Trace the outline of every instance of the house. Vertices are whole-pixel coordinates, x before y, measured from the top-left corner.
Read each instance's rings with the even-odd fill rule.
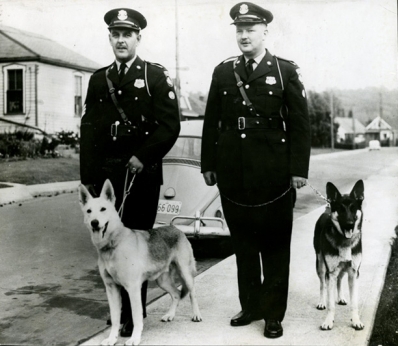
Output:
[[[379,140],[382,146],[394,146],[396,139],[396,134],[392,127],[385,120],[379,116],[378,116],[370,122],[366,127],[366,141],[368,142],[371,140]]]
[[[350,117],[335,117],[333,122],[339,125],[337,132],[336,140],[336,144],[352,144],[355,137],[355,143],[358,144],[365,142],[365,127],[358,119]]]
[[[0,26],[0,67],[1,71],[0,90],[0,132],[12,131],[22,126],[50,134],[60,131],[69,131],[78,132],[81,115],[90,75],[101,66],[79,54],[68,49],[56,42],[42,36],[10,27]]]

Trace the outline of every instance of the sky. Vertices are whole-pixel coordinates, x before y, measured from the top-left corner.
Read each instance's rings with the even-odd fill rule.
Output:
[[[230,8],[239,1],[220,0],[0,0],[0,24],[43,35],[81,54],[103,66],[109,65],[114,59],[109,43],[107,26],[103,20],[104,14],[110,9],[127,6],[141,12],[148,20],[148,27],[142,31],[142,40],[137,52],[141,58],[164,65],[170,71],[171,77],[176,75],[176,11],[177,7],[180,74],[182,90],[207,93],[214,67],[226,59],[240,54],[235,38],[235,28],[229,15]],[[266,44],[271,53],[286,59],[295,61],[300,67],[306,90],[323,91],[331,88],[346,89],[359,89],[372,86],[390,89],[398,88],[397,29],[397,0],[279,0],[253,1],[274,13],[274,21],[270,23]]]

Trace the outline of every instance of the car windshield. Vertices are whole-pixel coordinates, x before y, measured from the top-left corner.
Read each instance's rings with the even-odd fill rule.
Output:
[[[200,160],[201,152],[201,138],[189,137],[179,137],[174,145],[171,149],[166,156],[168,157],[181,158],[188,158],[198,160]]]

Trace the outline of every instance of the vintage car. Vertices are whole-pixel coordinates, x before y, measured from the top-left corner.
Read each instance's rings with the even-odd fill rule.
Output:
[[[155,227],[172,224],[179,228],[189,237],[202,238],[230,236],[229,231],[225,222],[223,215],[219,193],[217,186],[207,186],[200,171],[201,145],[201,141],[203,120],[181,121],[181,129],[179,137],[173,147],[163,160],[163,174],[164,182],[161,188],[157,216],[155,223]]]
[[[372,150],[380,150],[381,146],[380,141],[376,140],[372,140],[370,141],[369,142],[369,148],[370,152]]]

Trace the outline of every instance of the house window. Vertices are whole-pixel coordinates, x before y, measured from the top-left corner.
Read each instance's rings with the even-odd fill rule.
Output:
[[[6,114],[12,114],[23,113],[23,70],[21,69],[7,69],[7,81],[6,86],[7,84],[6,97]]]
[[[74,104],[75,116],[80,117],[81,117],[82,113],[82,76],[75,75],[74,77],[75,81],[75,89]]]

